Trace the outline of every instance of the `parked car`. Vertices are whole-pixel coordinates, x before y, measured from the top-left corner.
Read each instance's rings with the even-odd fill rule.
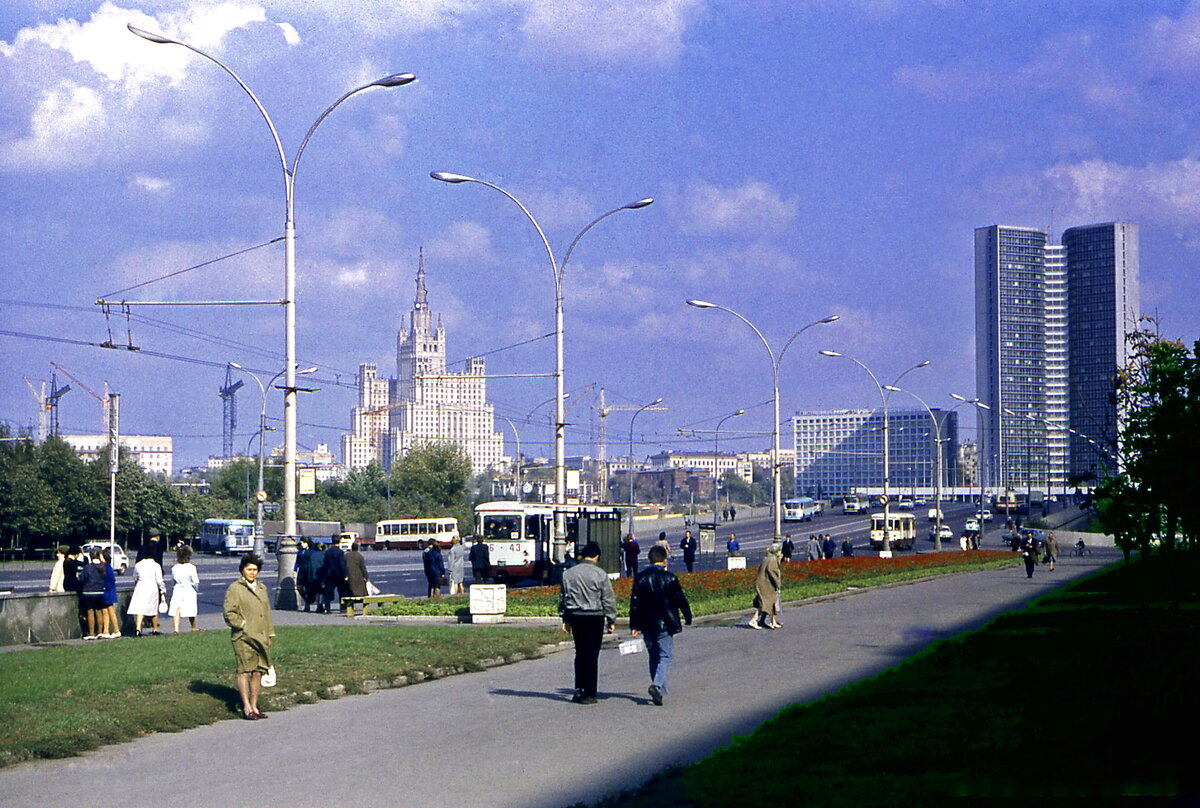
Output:
[[[82,549],[89,558],[93,558],[103,550],[110,550],[113,571],[119,575],[124,574],[129,566],[129,559],[121,546],[103,541],[96,541],[83,544]]]

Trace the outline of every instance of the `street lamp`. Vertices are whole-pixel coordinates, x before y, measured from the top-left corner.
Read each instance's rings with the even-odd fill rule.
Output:
[[[557,401],[557,396],[546,399],[534,406],[525,417],[523,423],[527,425],[531,423],[534,415],[539,409],[547,404]],[[562,397],[564,401],[572,395],[568,392],[564,392]],[[544,498],[542,497],[543,491],[539,489],[539,501],[544,502]],[[517,501],[521,501],[520,496]]]
[[[773,418],[772,435],[773,439],[771,460],[773,487],[774,539],[782,538],[781,521],[782,498],[781,491],[779,433],[780,410],[779,403],[779,368],[784,354],[798,336],[815,325],[831,323],[841,319],[839,315],[834,314],[808,324],[796,331],[787,341],[777,357],[760,330],[744,316],[734,310],[718,304],[698,299],[688,299],[687,305],[700,309],[715,308],[726,312],[741,320],[754,331],[768,352],[772,369],[772,379]]]
[[[891,385],[882,385],[876,376],[865,364],[853,357],[830,350],[820,350],[820,355],[830,358],[844,358],[856,364],[868,374],[880,393],[883,412],[883,478],[884,522],[882,547],[879,554],[881,558],[892,558],[890,539],[890,499],[889,492],[890,470],[890,447],[888,402],[890,389],[898,389],[899,381],[910,372],[926,367],[930,364],[930,360],[925,360],[907,369],[896,378]]]
[[[263,556],[265,552],[265,538],[263,528],[263,499],[265,495],[264,472],[264,436],[266,429],[266,389],[274,384],[286,371],[281,371],[273,376],[265,386],[258,375],[248,370],[236,362],[229,362],[229,366],[242,371],[251,377],[259,385],[262,398],[258,435],[259,441],[258,464],[258,475],[256,523],[254,546],[255,555]],[[297,372],[297,375],[307,375],[315,372],[319,369],[314,366]]]
[[[660,397],[653,401],[641,406],[636,410],[631,418],[630,424],[629,443],[629,452],[627,468],[627,474],[629,482],[630,500],[630,512],[629,533],[634,534],[634,517],[635,499],[634,492],[635,488],[633,472],[633,438],[634,424],[638,415],[642,412],[661,403],[663,399]]]
[[[984,488],[983,461],[982,443],[981,439],[983,428],[984,411],[990,410],[991,406],[977,398],[969,399],[955,393],[951,393],[950,397],[962,403],[970,404],[976,408],[977,418],[976,456],[977,466],[976,474],[979,480],[979,495],[978,520],[981,537],[983,532]]]
[[[541,226],[526,207],[512,194],[494,183],[454,172],[435,171],[430,173],[431,179],[451,184],[476,183],[497,191],[517,205],[536,230],[546,251],[552,272],[555,289],[555,371],[557,403],[555,417],[555,505],[555,517],[553,562],[562,562],[564,554],[566,530],[564,507],[566,503],[565,429],[563,282],[566,265],[573,250],[583,235],[602,220],[621,211],[642,209],[654,203],[653,198],[644,198],[608,211],[589,222],[572,240],[561,263],[556,261],[553,251]]]
[[[916,399],[924,408],[931,418],[935,431],[935,537],[935,551],[940,552],[942,548],[940,533],[942,525],[941,495],[942,475],[942,450],[941,423],[934,415],[932,410],[924,400],[911,391],[891,385],[887,385],[883,388],[889,392],[904,392]]]
[[[716,528],[719,523],[718,515],[719,511],[719,484],[720,476],[718,472],[719,444],[719,436],[720,428],[726,420],[743,415],[746,410],[740,409],[721,418],[717,423],[714,433],[714,452],[713,459],[714,463],[713,474],[713,498],[714,508],[713,512],[714,540],[716,535]]]
[[[284,484],[283,501],[284,533],[279,544],[279,585],[276,590],[276,608],[295,609],[295,584],[284,585],[293,578],[296,530],[296,429],[297,425],[296,348],[295,232],[294,219],[294,179],[303,152],[315,130],[334,109],[351,96],[373,87],[391,88],[411,84],[417,78],[411,73],[391,74],[348,91],[322,112],[308,130],[295,153],[290,167],[277,130],[265,108],[247,84],[229,67],[215,57],[187,43],[128,25],[128,31],[154,44],[179,45],[209,60],[230,75],[249,97],[262,116],[271,133],[282,169],[285,199],[285,288],[283,305],[285,310],[284,457]],[[289,561],[285,564],[282,557],[289,556]]]

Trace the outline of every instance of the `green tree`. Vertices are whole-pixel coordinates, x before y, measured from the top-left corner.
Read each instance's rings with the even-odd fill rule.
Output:
[[[439,443],[415,447],[394,465],[392,471],[393,512],[411,516],[436,516],[450,513],[459,519],[460,529],[469,530],[473,520],[470,496],[471,462],[459,444]]]

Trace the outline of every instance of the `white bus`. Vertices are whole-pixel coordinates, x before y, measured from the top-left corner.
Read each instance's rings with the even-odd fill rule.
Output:
[[[911,549],[914,545],[916,533],[915,524],[915,516],[910,512],[892,512],[885,517],[885,513],[876,513],[871,515],[870,540],[871,547],[877,550],[883,547],[885,521],[888,529],[890,548],[895,549]]]
[[[415,549],[424,550],[429,543],[435,541],[442,547],[448,547],[453,539],[459,537],[458,523],[454,517],[391,519],[378,521],[375,528],[374,549],[381,550]]]
[[[198,549],[202,552],[209,552],[232,555],[250,552],[254,549],[255,528],[253,520],[241,519],[208,519],[203,522]]]
[[[548,581],[555,566],[552,543],[556,506],[552,504],[498,501],[480,504],[475,509],[476,525],[475,536],[483,538],[489,549],[490,576],[500,583],[528,578]],[[590,540],[599,544],[602,552],[600,566],[614,578],[619,572],[621,525],[621,509],[613,506],[561,505],[566,527],[566,550],[578,559],[578,551]]]
[[[809,497],[799,497],[786,500],[782,503],[782,521],[808,521],[821,513],[821,507],[816,501]]]

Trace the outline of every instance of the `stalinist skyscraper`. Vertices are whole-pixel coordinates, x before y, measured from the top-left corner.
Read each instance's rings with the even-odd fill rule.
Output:
[[[486,401],[485,361],[481,358],[469,358],[463,371],[449,372],[446,367],[446,334],[439,316],[436,326],[428,303],[423,255],[419,259],[414,305],[406,323],[403,317],[396,341],[396,377],[390,381],[389,401],[385,408],[388,418],[386,429],[376,418],[364,417],[361,404],[352,414],[356,434],[345,436],[343,443],[343,462],[350,467],[361,467],[370,461],[359,460],[368,453],[347,451],[360,444],[378,447],[375,457],[382,465],[387,452],[397,459],[416,446],[433,443],[458,443],[471,459],[473,472],[482,473],[503,461],[503,436],[494,430],[494,407]],[[373,381],[373,366],[360,366],[360,387]],[[360,423],[377,431],[374,439],[357,434]],[[360,389],[360,402],[369,398]]]

